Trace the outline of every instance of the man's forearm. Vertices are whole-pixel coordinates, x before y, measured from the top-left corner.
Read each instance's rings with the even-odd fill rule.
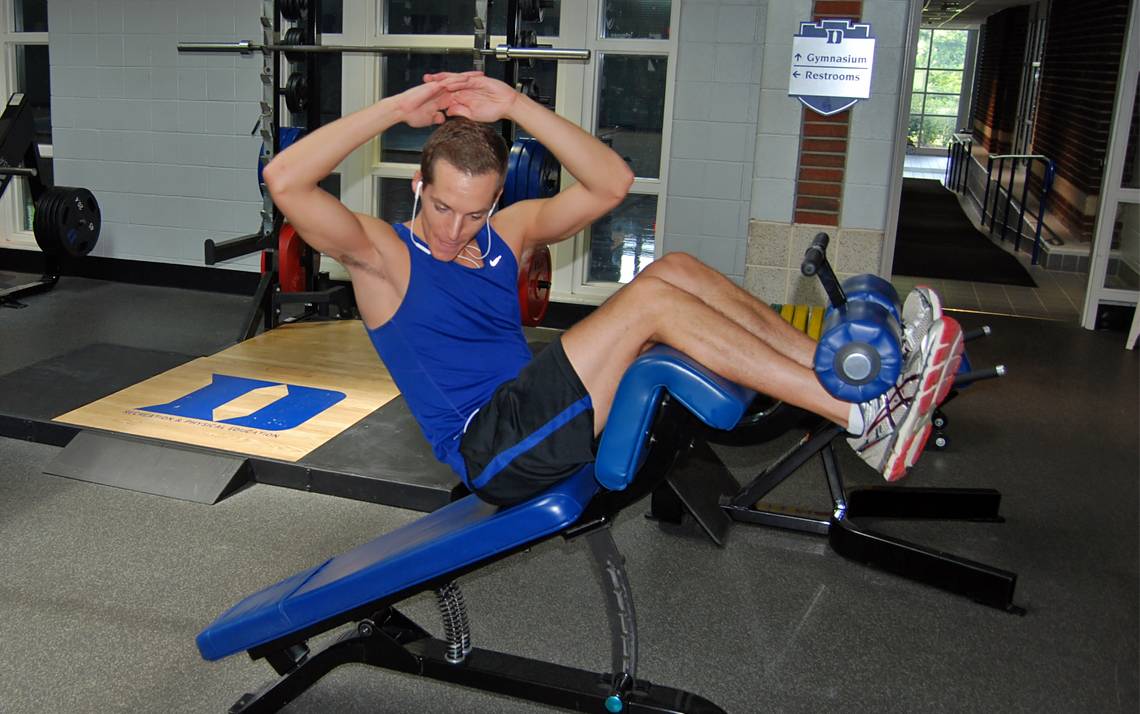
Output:
[[[620,199],[627,193],[632,174],[626,162],[615,152],[599,140],[571,122],[557,115],[521,93],[512,105],[508,118],[521,126],[555,154],[564,168],[580,183],[591,192],[615,196]]]
[[[393,98],[386,98],[361,110],[330,123],[307,135],[274,158],[264,169],[264,180],[274,194],[278,194],[292,190],[310,188],[330,174],[353,151],[393,125],[403,120]]]

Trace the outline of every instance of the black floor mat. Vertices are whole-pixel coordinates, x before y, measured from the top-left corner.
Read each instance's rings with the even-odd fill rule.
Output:
[[[906,178],[903,183],[895,251],[893,273],[900,275],[1036,287],[1034,280],[1016,258],[1003,250],[975,228],[963,211],[955,195],[935,180]]]

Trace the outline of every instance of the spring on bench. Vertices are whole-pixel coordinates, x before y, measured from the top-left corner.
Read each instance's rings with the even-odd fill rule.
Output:
[[[436,590],[438,604],[442,617],[445,637],[448,644],[446,658],[449,663],[456,664],[463,662],[466,656],[472,650],[469,621],[462,593],[457,583],[454,581]]]

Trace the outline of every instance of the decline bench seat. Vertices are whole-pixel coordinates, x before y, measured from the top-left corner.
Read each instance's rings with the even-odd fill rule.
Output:
[[[740,419],[755,394],[717,375],[673,349],[658,345],[638,358],[621,381],[599,448],[597,461],[527,502],[501,509],[470,495],[371,541],[255,593],[222,614],[196,638],[202,656],[210,661],[248,650],[252,656],[270,656],[344,622],[358,620],[418,592],[436,588],[491,561],[578,526],[588,516],[595,525],[605,525],[629,500],[609,499],[599,513],[596,496],[626,490],[637,477],[654,441],[651,437],[663,400],[670,399],[710,427],[730,430]],[[679,691],[691,711],[719,711],[697,705],[704,699]],[[629,496],[637,499],[651,488],[650,483]],[[658,693],[676,691],[656,686]]]

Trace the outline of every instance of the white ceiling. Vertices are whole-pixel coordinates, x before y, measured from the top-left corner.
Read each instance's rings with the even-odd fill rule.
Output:
[[[959,29],[976,28],[982,25],[987,17],[1009,7],[1031,4],[1031,0],[923,0],[922,24],[924,28],[934,28]]]

